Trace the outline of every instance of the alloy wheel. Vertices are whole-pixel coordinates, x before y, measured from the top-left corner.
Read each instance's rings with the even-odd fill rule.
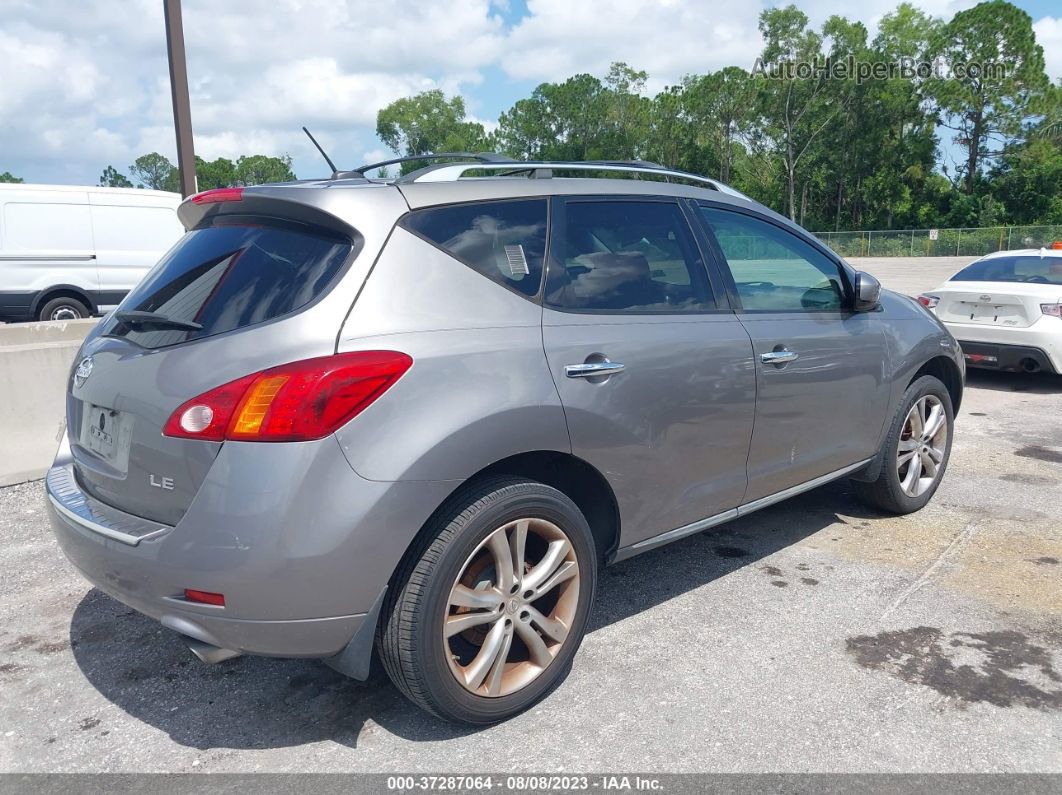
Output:
[[[940,399],[933,395],[925,395],[914,403],[905,420],[899,442],[896,463],[901,488],[907,496],[918,497],[925,493],[940,476],[948,439],[947,413]]]
[[[579,564],[571,541],[558,525],[540,518],[523,518],[509,522],[491,532],[466,559],[449,595],[442,627],[444,647],[451,673],[465,689],[478,695],[493,697],[506,696],[530,684],[551,664],[565,643],[576,614],[580,584]]]

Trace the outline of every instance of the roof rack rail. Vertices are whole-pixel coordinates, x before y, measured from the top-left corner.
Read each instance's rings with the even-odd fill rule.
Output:
[[[500,176],[513,175],[528,172],[530,178],[552,178],[552,170],[569,171],[601,171],[650,174],[662,177],[684,179],[702,184],[720,192],[748,200],[748,196],[720,181],[683,171],[671,169],[656,163],[644,161],[521,161],[504,159],[496,161],[445,163],[428,166],[400,177],[395,182],[401,184],[458,181],[466,171],[486,170],[503,172]]]
[[[445,159],[452,160],[456,159],[476,161],[478,163],[514,163],[512,159],[498,153],[488,152],[473,153],[467,152],[445,152],[441,153],[404,156],[364,165],[350,171],[337,172],[344,175],[363,176],[365,172],[389,165],[428,160]]]

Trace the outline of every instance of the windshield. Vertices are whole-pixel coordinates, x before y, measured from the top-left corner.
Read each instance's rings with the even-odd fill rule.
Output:
[[[1062,286],[1062,257],[1052,256],[1025,255],[1019,256],[997,257],[973,263],[952,277],[952,281],[1012,282],[1058,285]]]
[[[239,218],[219,220],[212,226],[189,231],[122,302],[118,311],[108,319],[102,333],[107,336],[124,337],[144,347],[159,348],[264,322],[306,306],[330,287],[353,248],[353,241],[320,229],[271,220]],[[169,327],[144,321],[130,323],[128,313],[153,313],[170,321]]]

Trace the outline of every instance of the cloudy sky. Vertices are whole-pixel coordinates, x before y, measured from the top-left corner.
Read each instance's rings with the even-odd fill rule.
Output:
[[[717,2],[698,0],[257,0],[183,0],[196,153],[208,159],[247,153],[291,154],[299,177],[322,176],[326,169],[299,129],[305,123],[342,168],[389,156],[374,134],[376,111],[396,98],[433,87],[465,95],[471,115],[488,124],[541,81],[561,79],[581,71],[602,75],[611,61],[622,60],[649,72],[654,90],[685,75],[733,64],[749,69],[761,47],[756,18],[769,1]],[[125,172],[137,155],[155,150],[175,159],[161,0],[0,0],[0,168],[30,181],[94,185],[106,164]],[[1057,0],[1016,0],[1033,18],[1053,79],[1062,78],[1062,13]],[[872,28],[899,0],[796,0],[816,24],[835,13],[858,17]],[[914,0],[923,9],[942,18],[973,4],[968,0]]]

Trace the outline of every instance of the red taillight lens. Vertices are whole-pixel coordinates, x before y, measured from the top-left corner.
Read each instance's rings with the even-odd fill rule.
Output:
[[[923,294],[917,297],[917,301],[923,306],[930,309],[936,307],[939,302],[939,298],[936,296]]]
[[[199,603],[220,606],[225,606],[225,598],[223,594],[208,592],[192,589],[184,589],[184,596],[187,600]]]
[[[1041,304],[1040,307],[1043,314],[1060,318],[1062,318],[1062,304],[1056,303],[1054,304]]]
[[[391,351],[360,351],[290,363],[247,376],[216,388],[182,404],[170,417],[162,433],[168,436],[209,440],[300,441],[322,438],[340,427],[367,407],[395,383],[412,366],[412,360],[407,354]]]
[[[224,188],[208,190],[192,196],[191,201],[196,204],[205,204],[225,202],[242,201],[243,187],[238,187],[234,188]]]

